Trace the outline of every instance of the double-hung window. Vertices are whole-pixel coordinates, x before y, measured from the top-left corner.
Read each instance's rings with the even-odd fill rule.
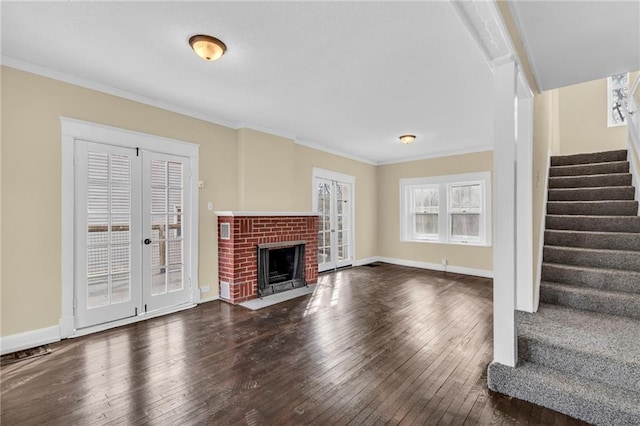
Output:
[[[411,192],[410,196],[413,197],[410,207],[412,208],[412,232],[417,239],[432,240],[437,240],[439,235],[439,186],[416,186]]]
[[[482,207],[481,203],[482,193],[482,183],[478,182],[476,183],[463,183],[459,184],[455,183],[448,185],[449,199],[449,215],[450,231],[449,236],[450,241],[466,243],[475,243],[477,244],[481,242],[481,225]]]
[[[400,179],[401,209],[401,241],[437,242],[456,244],[491,245],[490,176],[489,172],[407,179]]]

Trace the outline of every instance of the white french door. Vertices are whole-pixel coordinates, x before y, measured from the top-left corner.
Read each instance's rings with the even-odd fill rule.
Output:
[[[187,235],[189,196],[187,186],[188,158],[161,154],[148,151],[76,140],[75,209],[75,273],[74,282],[75,328],[82,328],[144,314],[148,312],[189,302],[191,297],[184,265],[185,240]]]
[[[318,251],[319,272],[346,266],[353,265],[353,182],[346,182],[315,175],[314,180],[315,195],[314,208],[319,214]]]
[[[151,311],[184,303],[190,300],[190,289],[187,285],[184,257],[185,239],[185,221],[188,217],[185,207],[190,205],[189,191],[185,191],[186,173],[188,166],[187,158],[149,152],[143,152],[143,175],[145,182],[145,191],[143,191],[143,205],[142,226],[145,231],[142,263],[143,269],[143,300],[145,311]]]
[[[76,269],[75,289],[76,327],[80,328],[136,315],[141,302],[141,292],[134,287],[141,277],[141,251],[138,243],[141,238],[141,227],[133,225],[140,216],[141,202],[140,162],[136,160],[136,150],[82,141],[76,141],[76,239],[75,243]]]

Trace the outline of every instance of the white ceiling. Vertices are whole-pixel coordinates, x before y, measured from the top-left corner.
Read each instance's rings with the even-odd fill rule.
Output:
[[[481,150],[492,145],[492,72],[450,2],[40,2],[2,2],[2,51],[3,63],[28,69],[42,68],[73,81],[85,80],[85,86],[104,87],[218,123],[259,129],[379,164],[455,152]],[[187,44],[188,37],[200,33],[212,35],[227,43],[228,53],[218,62],[208,63],[195,56]],[[402,146],[397,137],[407,132],[418,135],[414,145]]]
[[[540,89],[547,90],[598,79],[619,73],[640,70],[640,0],[614,1],[527,1],[519,0],[510,2],[510,6],[517,23]]]

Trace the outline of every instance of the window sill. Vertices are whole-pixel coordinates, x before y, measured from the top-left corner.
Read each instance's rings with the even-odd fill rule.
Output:
[[[412,243],[428,243],[432,244],[455,245],[462,246],[485,247],[491,247],[493,246],[489,243],[477,242],[479,243],[473,242],[449,241],[430,240],[414,239],[401,239],[401,242]]]

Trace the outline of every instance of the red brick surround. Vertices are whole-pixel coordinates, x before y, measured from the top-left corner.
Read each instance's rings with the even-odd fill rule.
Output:
[[[219,293],[222,300],[235,304],[256,298],[258,294],[257,263],[258,244],[273,243],[283,243],[284,248],[287,242],[306,241],[305,250],[305,273],[307,284],[317,283],[318,273],[318,216],[266,216],[219,215],[218,220],[218,241],[219,281],[229,283],[229,298],[222,297],[223,293],[221,288]],[[230,223],[230,239],[221,239],[220,225],[224,223]]]

